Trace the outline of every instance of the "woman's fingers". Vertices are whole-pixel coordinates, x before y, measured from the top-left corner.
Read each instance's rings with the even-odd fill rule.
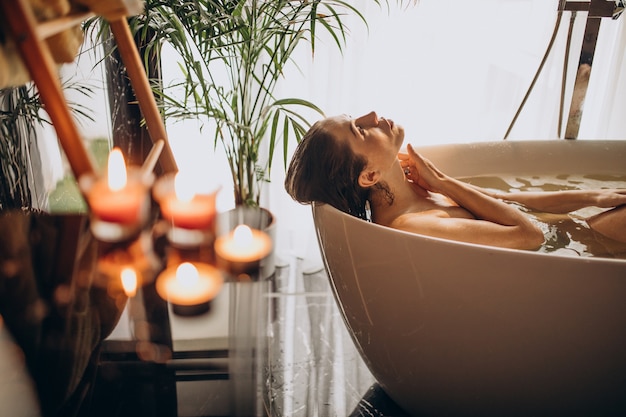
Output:
[[[411,159],[414,163],[415,167],[419,170],[427,169],[433,171],[437,171],[430,161],[427,160],[414,150],[414,148],[409,144],[407,147]]]
[[[397,155],[400,165],[403,169],[411,168],[411,167],[415,166],[415,163],[413,159],[408,153],[399,152]]]
[[[422,160],[422,159],[418,153],[416,152],[412,146],[413,145],[408,144],[407,146],[408,154],[408,159],[414,162],[414,163],[423,161]]]
[[[614,207],[624,205],[626,205],[626,190],[622,189],[608,189],[600,191],[596,200],[596,205],[603,208]]]
[[[406,147],[409,152],[409,156],[416,166],[417,167],[429,167],[433,164],[431,164],[418,153],[413,148],[410,144]]]

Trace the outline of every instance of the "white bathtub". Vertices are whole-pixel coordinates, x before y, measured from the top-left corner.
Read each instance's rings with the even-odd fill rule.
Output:
[[[626,260],[569,257],[459,243],[397,231],[351,217],[327,205],[313,206],[314,220],[323,258],[339,306],[355,344],[376,379],[394,401],[412,415],[483,416],[626,415]],[[418,149],[445,172],[455,176],[471,176],[479,174],[626,174],[626,141],[579,141],[558,141],[499,142],[426,147]]]

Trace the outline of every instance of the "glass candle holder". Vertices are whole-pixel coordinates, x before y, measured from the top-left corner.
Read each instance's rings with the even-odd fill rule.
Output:
[[[194,178],[181,176],[181,173],[165,175],[157,180],[153,190],[153,196],[159,205],[163,219],[169,224],[168,238],[172,244],[180,246],[196,246],[212,243],[215,236],[216,197],[220,187],[213,187],[208,191],[197,192],[193,190],[193,184]]]
[[[79,186],[85,197],[90,210],[91,230],[97,239],[107,242],[117,242],[127,240],[137,235],[145,224],[149,216],[150,208],[149,190],[154,178],[152,175],[147,176],[137,168],[130,167],[124,174],[127,178],[121,187],[112,187],[111,182],[108,176],[84,175],[79,179]]]
[[[223,283],[223,278],[220,272],[214,267],[208,264],[199,262],[182,262],[182,263],[169,266],[157,277],[156,286],[157,293],[171,304],[173,312],[178,315],[187,316],[198,315],[203,314],[210,310],[210,304],[212,299],[218,294],[222,287]]]
[[[244,280],[258,281],[273,274],[274,268],[272,232],[275,224],[272,214],[267,210],[260,208],[244,207],[242,206],[221,214],[218,219],[217,236],[215,240],[214,247],[216,262],[219,267],[230,274],[232,279],[238,279],[242,276]]]
[[[260,230],[251,228],[244,224],[240,224],[236,228],[230,232],[217,238],[214,245],[216,257],[221,268],[228,271],[235,276],[244,274],[249,275],[254,275],[260,268],[260,262],[272,251],[272,242],[268,234]]]

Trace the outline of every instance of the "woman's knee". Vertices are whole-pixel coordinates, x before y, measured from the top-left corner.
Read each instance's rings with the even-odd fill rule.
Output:
[[[603,235],[618,241],[626,242],[626,205],[622,205],[591,217],[587,219],[587,223],[590,227],[590,228]]]

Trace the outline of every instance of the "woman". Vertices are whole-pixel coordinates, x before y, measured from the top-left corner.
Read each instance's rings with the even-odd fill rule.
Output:
[[[304,204],[316,201],[330,204],[343,211],[363,219],[367,219],[367,204],[371,212],[371,220],[376,223],[406,231],[452,240],[518,249],[537,249],[544,241],[543,231],[524,212],[506,202],[515,202],[534,210],[552,213],[566,213],[590,206],[610,209],[585,220],[591,229],[611,239],[626,243],[626,190],[563,191],[553,192],[493,193],[449,177],[417,153],[411,145],[407,146],[408,153],[399,153],[404,139],[404,129],[391,120],[380,117],[373,111],[356,119],[344,115],[325,119],[315,123],[297,147],[288,169],[285,184],[286,191],[297,201]]]

